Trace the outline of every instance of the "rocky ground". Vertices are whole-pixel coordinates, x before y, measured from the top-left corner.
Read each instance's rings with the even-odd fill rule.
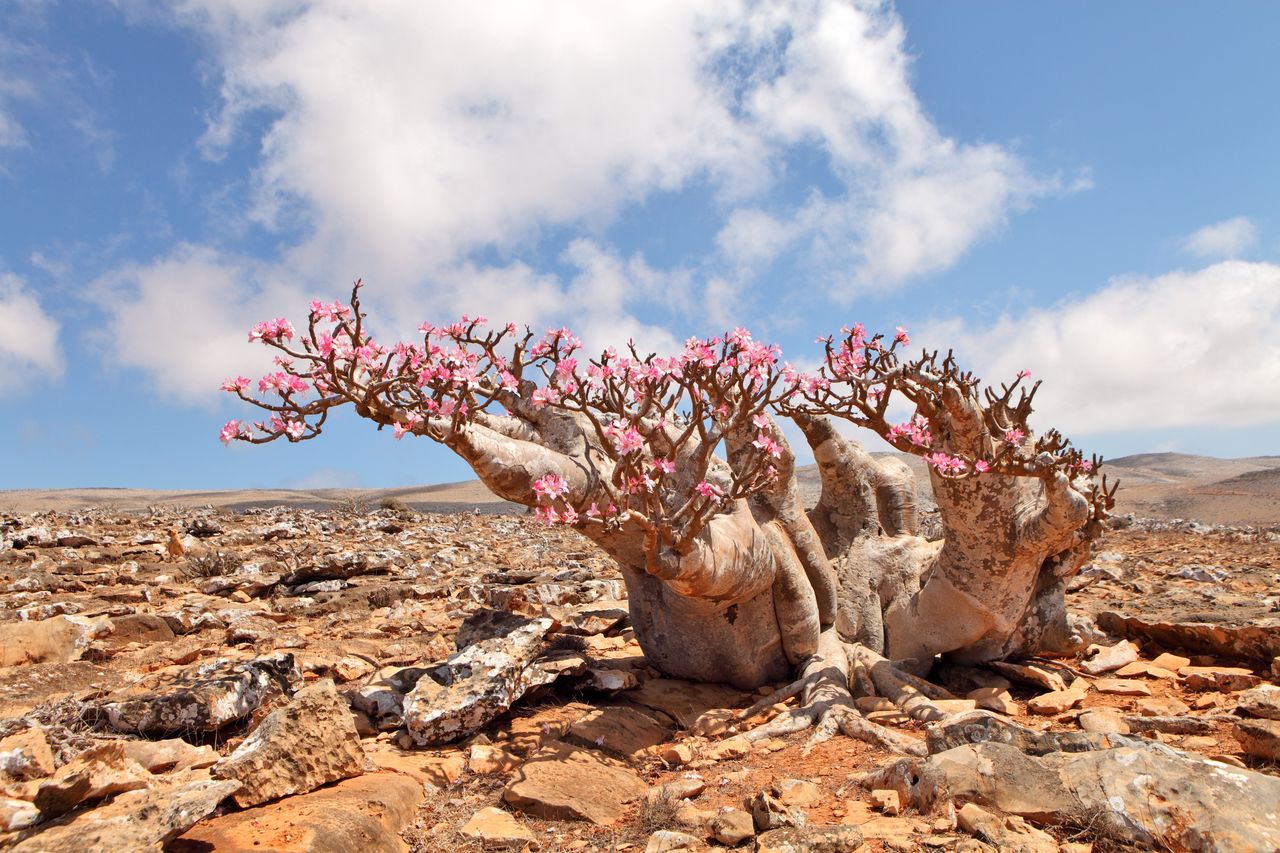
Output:
[[[749,731],[796,701],[668,679],[648,667],[627,624],[625,590],[607,558],[571,531],[544,528],[519,515],[422,513],[390,508],[81,510],[0,515],[0,846],[22,851],[442,851],[491,849],[679,851],[726,847],[760,851],[947,850],[1280,850],[1280,527],[1226,527],[1123,518],[1073,585],[1073,607],[1095,634],[1092,650],[1074,659],[936,670],[911,714],[873,694],[857,700],[865,717],[905,737],[896,751],[840,735],[810,748],[807,734],[752,740]]]

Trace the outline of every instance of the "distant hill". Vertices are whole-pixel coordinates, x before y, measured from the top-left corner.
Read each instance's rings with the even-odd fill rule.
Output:
[[[1280,525],[1280,455],[1230,459],[1172,453],[1146,453],[1106,461],[1102,472],[1121,481],[1116,512],[1159,518],[1187,518],[1209,523],[1253,525]],[[138,512],[154,505],[214,506],[234,510],[277,505],[322,509],[357,503],[372,506],[392,498],[419,510],[444,512],[480,510],[486,512],[523,512],[523,508],[496,498],[477,480],[456,483],[377,490],[352,489],[171,491],[125,489],[92,489],[0,491],[0,511],[28,512],[41,509],[67,510],[89,506],[109,507],[126,512]],[[802,500],[811,507],[821,492],[816,465],[798,468]],[[924,464],[919,458],[895,453],[918,473],[920,506],[932,506],[932,494]]]

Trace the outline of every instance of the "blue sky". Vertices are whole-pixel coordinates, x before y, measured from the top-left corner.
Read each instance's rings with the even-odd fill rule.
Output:
[[[1280,10],[1275,4],[715,3],[485,5],[411,2],[75,2],[0,0],[0,442],[7,450],[0,488],[99,486],[183,488],[412,484],[466,479],[466,467],[424,439],[397,441],[353,417],[337,418],[317,442],[224,448],[215,437],[224,420],[249,414],[215,389],[224,376],[264,373],[264,351],[244,341],[251,323],[280,314],[302,320],[308,299],[341,297],[358,276],[382,336],[470,312],[547,327],[567,322],[597,346],[634,337],[652,350],[742,324],[775,341],[799,364],[818,357],[813,340],[857,319],[882,330],[905,325],[917,343],[949,348],[993,381],[1027,367],[1045,381],[1033,427],[1059,426],[1082,446],[1112,456],[1160,449],[1228,456],[1280,453],[1280,210],[1275,139],[1280,138],[1280,75],[1273,57]]]

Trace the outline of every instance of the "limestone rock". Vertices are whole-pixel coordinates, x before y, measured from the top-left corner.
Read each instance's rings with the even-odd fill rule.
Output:
[[[807,828],[789,827],[772,830],[757,837],[756,853],[856,853],[863,845],[863,835],[858,828],[850,826],[828,826]]]
[[[1130,679],[1108,678],[1103,678],[1095,681],[1093,686],[1098,692],[1106,694],[1128,696],[1151,696],[1151,690],[1147,685],[1140,681]]]
[[[802,810],[790,808],[770,792],[760,792],[747,800],[746,805],[750,811],[757,831],[761,832],[788,826],[803,826],[808,821]]]
[[[745,697],[742,692],[722,684],[690,682],[678,679],[658,678],[647,680],[638,688],[624,694],[629,701],[663,712],[674,719],[683,728],[689,729],[700,715],[711,709],[734,707]]]
[[[1075,707],[1084,701],[1087,694],[1086,690],[1073,687],[1066,690],[1051,692],[1034,697],[1027,702],[1027,710],[1033,713],[1043,715],[1053,715],[1060,714]]]
[[[1059,853],[1059,845],[1052,836],[1028,824],[1023,818],[1015,816],[999,817],[970,802],[958,811],[958,825],[965,831],[988,841],[1000,850],[1010,853]]]
[[[1020,710],[1007,688],[992,686],[977,688],[966,695],[968,699],[974,700],[977,708],[988,710],[1007,715],[1016,715]]]
[[[473,744],[470,750],[468,760],[468,769],[477,774],[504,773],[512,771],[520,765],[521,759],[516,755],[500,747],[487,744]]]
[[[1123,715],[1114,709],[1108,708],[1097,708],[1085,712],[1080,716],[1078,721],[1084,732],[1100,734],[1130,734],[1130,726],[1126,723]]]
[[[105,805],[27,830],[10,850],[14,853],[85,853],[89,851],[133,851],[152,850],[173,839],[212,812],[218,804],[238,787],[237,782],[200,779],[166,787],[131,791],[121,794]]]
[[[77,616],[56,616],[42,621],[0,623],[0,667],[17,666],[40,663],[69,663],[80,659],[92,640],[110,632],[110,623],[105,620],[94,620]]]
[[[62,767],[50,778],[42,782],[36,790],[34,802],[44,818],[54,817],[69,811],[84,802],[128,791],[151,787],[154,778],[150,772],[127,756],[121,742],[110,742],[87,750]]]
[[[752,815],[736,809],[729,809],[716,814],[707,824],[707,831],[713,839],[722,844],[729,846],[734,846],[751,837],[756,833]]]
[[[648,787],[629,767],[594,752],[564,743],[551,743],[528,759],[502,793],[504,801],[528,813],[548,819],[580,819],[603,825],[613,824],[623,816],[627,803],[644,795]]]
[[[685,833],[668,830],[658,830],[651,835],[645,847],[645,853],[693,853],[707,849],[707,845],[699,838]]]
[[[236,803],[244,808],[289,795],[308,792],[322,785],[361,774],[366,759],[348,707],[337,695],[332,682],[325,680],[300,690],[288,704],[271,712],[234,752],[217,763],[212,770],[213,777],[240,781],[241,786],[234,796]]]
[[[473,734],[508,709],[531,688],[548,683],[558,676],[533,666],[534,660],[545,646],[544,639],[554,624],[550,618],[532,619],[506,635],[479,641],[450,657],[444,664],[429,671],[404,698],[404,724],[416,742],[423,745],[442,744]]]
[[[1269,685],[1261,685],[1241,693],[1236,697],[1238,710],[1242,713],[1252,716],[1274,720],[1280,720],[1280,687]],[[4,746],[0,745],[0,751]]]
[[[398,834],[412,821],[417,807],[424,795],[421,783],[399,773],[368,773],[315,791],[203,821],[166,847],[167,853],[224,853],[352,853],[403,853],[405,848]]]
[[[895,816],[901,812],[902,804],[897,790],[888,790],[880,789],[870,791],[870,798],[874,807],[888,815]]]
[[[1263,719],[1241,720],[1233,726],[1233,734],[1244,752],[1249,756],[1275,762],[1280,760],[1280,720]]]
[[[638,708],[625,706],[603,706],[589,712],[569,728],[567,740],[584,746],[597,748],[624,758],[632,757],[645,750],[665,742],[671,735],[671,728],[660,721],[652,714]]]
[[[1080,663],[1080,669],[1088,674],[1096,675],[1116,670],[1138,659],[1139,648],[1128,640],[1123,640],[1111,647],[1095,646],[1089,647],[1094,656]]]
[[[25,800],[0,797],[0,832],[15,832],[32,826],[38,822],[41,816],[39,810],[31,803]]]
[[[1178,673],[1186,687],[1192,690],[1201,691],[1216,690],[1226,693],[1248,690],[1261,684],[1263,680],[1250,670],[1240,667],[1200,666],[1188,666],[1180,669]]]
[[[486,807],[476,812],[459,831],[463,834],[480,840],[487,845],[512,846],[521,846],[536,839],[533,832],[518,821],[510,813],[495,807]]]
[[[1141,716],[1176,716],[1189,713],[1190,707],[1175,697],[1169,696],[1140,697],[1135,704],[1135,708]]]
[[[740,758],[750,754],[753,748],[751,742],[741,735],[737,735],[715,744],[708,752],[707,756],[710,760],[719,761]]]
[[[784,804],[790,806],[801,806],[812,805],[822,800],[822,792],[818,785],[810,781],[797,779],[785,779],[773,784],[771,791]]]
[[[245,661],[235,661],[223,658],[194,666],[177,673],[146,681],[138,687],[109,696],[98,705],[107,722],[119,732],[149,735],[163,735],[213,731],[249,716],[273,690],[280,690],[299,678],[292,654],[282,654]]]
[[[120,741],[126,755],[153,773],[172,772],[210,767],[220,759],[218,752],[208,745],[195,746],[179,738],[154,741],[138,740]]]
[[[0,781],[6,777],[19,780],[30,780],[44,777],[53,773],[55,769],[54,757],[47,736],[41,728],[31,727],[22,730],[0,740]]]

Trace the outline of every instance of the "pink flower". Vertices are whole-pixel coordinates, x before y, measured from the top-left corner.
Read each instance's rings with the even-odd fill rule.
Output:
[[[578,514],[572,506],[567,506],[560,512],[560,522],[566,525],[572,525],[576,523],[579,518]]]
[[[754,426],[761,430],[767,429],[771,427],[771,423],[769,418],[766,414],[760,413],[752,416],[752,422]]]
[[[980,473],[987,473],[990,469],[990,465],[984,460],[979,460],[974,463],[974,470]]]
[[[675,472],[675,464],[672,460],[664,458],[660,458],[655,460],[654,466],[656,470],[662,474],[671,474]]]
[[[232,440],[238,439],[247,434],[247,430],[242,423],[236,420],[230,420],[222,428],[220,434],[220,439],[224,445],[228,445]]]
[[[556,389],[548,386],[535,390],[531,398],[531,404],[536,408],[540,408],[548,404],[559,403],[562,398],[560,392]]]
[[[964,460],[941,452],[935,452],[924,457],[928,463],[942,474],[959,474],[964,472],[967,466]]]
[[[1020,444],[1025,437],[1026,433],[1020,428],[1013,428],[1005,431],[1003,437],[1006,442],[1010,444]]]
[[[1029,369],[1023,369],[1018,372],[1017,377],[1019,379],[1027,378],[1031,377],[1032,373]]]
[[[553,473],[549,473],[533,483],[532,487],[535,493],[541,498],[552,500],[568,493],[569,485],[563,477]]]
[[[251,380],[246,377],[239,376],[234,379],[227,379],[221,386],[221,390],[232,392],[238,392],[246,390],[251,385]]]
[[[895,343],[909,344],[910,340],[907,331],[902,327],[896,327],[896,333],[894,339]]]
[[[301,438],[305,430],[305,426],[303,422],[297,421],[289,421],[285,426],[284,431],[291,439],[296,440]]]
[[[698,493],[705,498],[711,499],[720,497],[722,493],[720,489],[715,485],[703,479],[695,488]]]
[[[783,449],[781,445],[764,433],[760,433],[752,445],[776,458],[781,457]]]
[[[249,334],[249,341],[261,340],[265,343],[272,342],[278,343],[281,339],[292,340],[295,334],[293,326],[287,319],[281,318],[276,319],[256,324]]]
[[[553,507],[546,505],[536,507],[534,513],[535,519],[549,526],[555,524],[559,520],[559,516]]]

